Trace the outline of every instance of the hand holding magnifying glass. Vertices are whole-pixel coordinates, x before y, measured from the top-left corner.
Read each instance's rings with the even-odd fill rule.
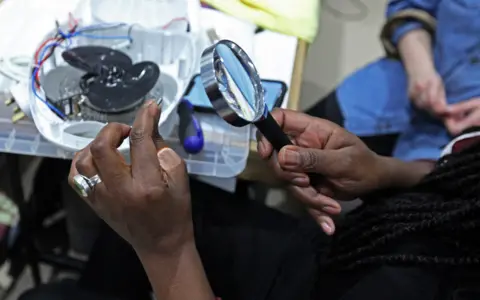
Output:
[[[274,150],[279,153],[278,162],[271,161],[272,172],[287,182],[299,200],[309,207],[310,212],[327,234],[333,234],[335,227],[331,216],[340,212],[340,204],[333,199],[350,200],[379,186],[382,182],[382,164],[378,163],[378,157],[361,142],[359,138],[349,133],[335,124],[297,112],[282,110],[274,112],[276,119],[269,112],[264,102],[260,78],[251,60],[241,48],[233,42],[223,40],[203,51],[201,67],[201,76],[207,94],[213,106],[221,117],[233,126],[255,125],[263,136],[261,142],[264,146],[258,153],[264,158],[269,158]],[[287,161],[288,153],[298,154],[301,159],[293,164]],[[301,175],[303,182],[295,183],[296,175]],[[293,144],[282,128],[292,134]]]
[[[234,126],[239,127],[251,124],[255,125],[259,131],[270,143],[276,152],[279,152],[282,148],[293,144],[289,137],[285,134],[277,122],[272,116],[267,107],[264,100],[264,91],[261,84],[261,80],[253,63],[246,53],[236,44],[227,40],[222,40],[208,48],[203,53],[201,63],[201,76],[207,96],[210,100],[213,107],[216,111],[225,121]],[[316,174],[309,174],[309,184],[316,187],[320,181],[320,176]]]

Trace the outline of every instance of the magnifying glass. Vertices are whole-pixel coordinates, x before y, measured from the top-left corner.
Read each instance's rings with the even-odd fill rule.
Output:
[[[254,124],[257,128],[270,143],[277,152],[286,145],[292,145],[291,141],[271,115],[264,100],[264,92],[259,75],[252,61],[241,47],[229,40],[222,40],[204,50],[201,60],[201,78],[207,95],[213,107],[216,111],[225,121],[234,126],[241,127],[250,124]]]

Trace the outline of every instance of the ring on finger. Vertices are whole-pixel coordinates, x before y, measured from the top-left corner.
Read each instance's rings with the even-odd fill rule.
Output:
[[[89,196],[94,189],[96,185],[102,182],[101,177],[97,174],[90,178],[81,174],[76,174],[73,178],[74,187],[78,194],[83,197],[86,198]]]

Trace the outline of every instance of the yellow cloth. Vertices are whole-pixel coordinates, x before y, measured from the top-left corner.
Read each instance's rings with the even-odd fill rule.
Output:
[[[317,34],[320,8],[320,0],[202,0],[206,3],[219,10],[242,19],[248,20],[264,28],[290,35],[298,37],[308,42],[312,42]]]

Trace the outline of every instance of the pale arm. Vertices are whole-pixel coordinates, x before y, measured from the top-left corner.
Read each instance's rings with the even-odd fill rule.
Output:
[[[425,72],[429,72],[435,69],[433,58],[432,39],[429,33],[425,30],[420,28],[421,29],[416,29],[407,33],[399,40],[398,49],[408,75],[411,76],[414,74]]]
[[[184,247],[179,251],[172,253],[137,253],[144,267],[157,299],[166,300],[183,300],[187,299],[204,300],[214,300],[215,298],[212,292],[209,284],[200,258],[194,243]]]
[[[409,75],[422,69],[434,68],[432,46],[432,38],[420,22],[412,20],[403,23],[392,32],[392,42],[396,45],[400,55],[405,65],[407,71]],[[435,17],[440,0],[390,0],[387,6],[387,10],[386,15],[388,19],[400,12],[405,10],[414,9],[421,10]]]

